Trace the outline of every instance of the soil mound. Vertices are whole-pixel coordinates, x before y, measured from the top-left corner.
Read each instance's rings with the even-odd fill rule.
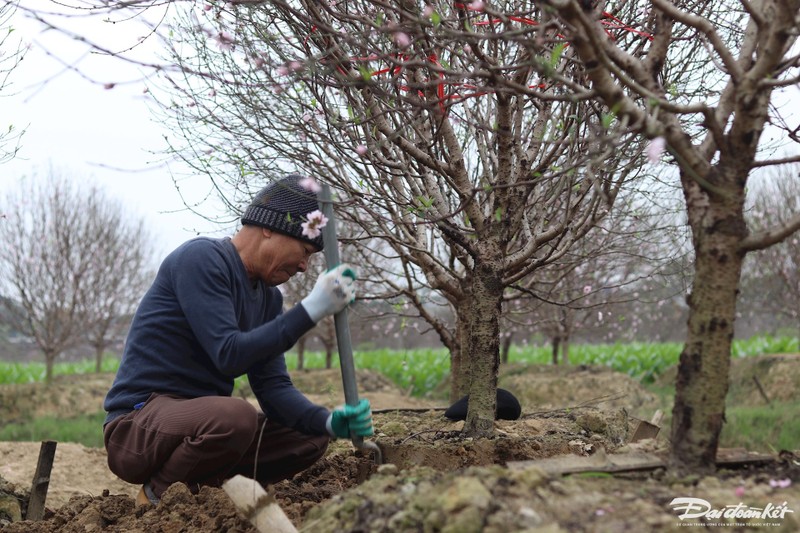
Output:
[[[772,354],[759,356],[748,356],[731,359],[730,386],[726,401],[728,406],[742,406],[763,405],[768,402],[800,402],[800,354]],[[657,383],[666,387],[674,385],[677,373],[677,367],[671,367],[660,376]]]
[[[92,374],[56,375],[49,387],[43,383],[35,383],[8,385],[0,385],[0,419],[5,423],[13,423],[45,416],[55,416],[61,418],[70,418],[85,414],[91,414],[103,411],[103,400],[113,381],[114,374],[110,373]]]
[[[551,409],[593,405],[601,405],[605,408],[625,408],[633,415],[649,419],[650,411],[657,399],[639,383],[627,375],[617,372],[607,366],[571,365],[532,365],[512,364],[502,368],[498,380],[498,387],[507,389],[519,399],[524,414]]]
[[[643,531],[682,531],[687,524],[670,503],[676,498],[700,498],[715,510],[738,505],[751,508],[787,510],[782,516],[769,522],[771,532],[800,531],[800,456],[786,452],[778,462],[728,471],[700,479],[669,479],[663,470],[611,476],[595,473],[562,477],[546,473],[534,466],[509,468],[508,463],[560,456],[597,456],[632,449],[627,442],[637,417],[653,398],[629,377],[602,367],[511,367],[503,368],[499,386],[512,391],[522,402],[523,414],[518,421],[496,421],[494,438],[470,439],[459,433],[464,423],[447,420],[439,406],[416,407],[423,401],[406,397],[381,376],[359,371],[360,391],[366,398],[384,398],[388,411],[375,414],[375,439],[390,465],[379,466],[346,441],[334,441],[323,459],[293,479],[270,487],[284,511],[302,531],[440,531],[465,532],[548,531],[552,532]],[[60,532],[255,532],[250,524],[239,518],[223,490],[207,488],[192,496],[183,484],[172,485],[158,506],[136,506],[133,498],[138,488],[121,482],[107,470],[105,452],[60,442],[56,455],[45,520],[38,522],[18,521],[4,525],[0,506],[0,529],[5,533]],[[16,483],[17,490],[5,490],[25,508],[24,487],[31,484],[39,443],[0,443],[0,476]],[[294,381],[306,394],[330,404],[342,402],[339,370],[293,372]],[[751,518],[719,520],[725,531],[763,531],[767,521]],[[647,443],[651,450],[664,450],[663,430],[658,440]],[[64,402],[46,395],[51,409],[64,409]],[[694,525],[708,528],[708,520],[700,518]],[[97,399],[84,403],[96,411]],[[771,384],[768,371],[761,384]],[[103,396],[108,385],[97,388]]]

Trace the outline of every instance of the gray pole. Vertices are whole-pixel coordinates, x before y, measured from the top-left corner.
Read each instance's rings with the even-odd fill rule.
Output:
[[[343,383],[345,402],[352,406],[357,405],[359,401],[351,338],[347,315],[347,308],[334,315],[334,319],[340,365]],[[330,186],[324,184],[320,196],[321,211],[328,219],[327,223],[322,229],[323,240],[325,244],[324,253],[326,264],[329,270],[340,264],[336,223]],[[375,460],[379,465],[382,461],[382,452],[375,442],[365,442],[362,436],[352,435],[351,437],[354,447],[361,449],[371,449],[375,454]]]

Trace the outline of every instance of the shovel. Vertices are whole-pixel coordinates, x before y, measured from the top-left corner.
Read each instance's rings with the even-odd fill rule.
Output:
[[[334,315],[335,329],[344,391],[345,401],[348,405],[355,406],[359,402],[350,331],[347,316],[347,308]],[[323,184],[320,196],[321,209],[323,214],[328,219],[327,223],[322,229],[323,238],[325,243],[324,254],[328,269],[336,267],[340,262],[335,218],[330,187]],[[362,436],[352,434],[351,439],[357,449],[373,451],[376,464],[382,464],[382,452],[376,443],[364,440]]]

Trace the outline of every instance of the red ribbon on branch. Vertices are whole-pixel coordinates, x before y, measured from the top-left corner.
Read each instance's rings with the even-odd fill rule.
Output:
[[[437,85],[436,91],[441,111],[446,112],[445,102],[449,100],[460,100],[482,96],[491,93],[485,90],[479,91],[479,87],[471,84],[451,82],[446,81],[444,74],[440,69],[438,76],[441,81]],[[654,38],[652,34],[639,30],[628,25],[613,15],[604,11],[600,23],[606,27],[606,34],[613,40],[617,40],[610,30],[619,30],[637,35],[652,41]],[[401,63],[391,66],[371,72],[369,76],[378,76],[390,73],[394,76],[399,76],[404,68]],[[507,16],[506,20],[536,27],[540,23],[532,18],[518,16]],[[465,94],[445,94],[445,85],[461,87],[474,90],[474,92]],[[488,20],[474,22],[473,26],[486,26],[505,22],[504,19],[496,17]],[[484,8],[456,2],[454,7],[470,11],[482,12]],[[350,62],[367,62],[381,59],[377,54],[366,57],[347,58]],[[435,54],[430,54],[427,59],[437,67],[442,68]],[[541,83],[527,86],[532,89],[546,89],[548,84]],[[397,54],[397,59],[402,63],[409,57],[402,54]],[[403,91],[412,90],[407,85],[401,85],[397,88]],[[337,69],[343,74],[348,74],[342,67],[337,65]],[[423,90],[417,90],[417,94],[424,99],[424,94]],[[566,40],[565,36],[557,34],[559,38]],[[307,47],[308,37],[306,38],[304,43]],[[316,25],[311,31],[316,31]]]

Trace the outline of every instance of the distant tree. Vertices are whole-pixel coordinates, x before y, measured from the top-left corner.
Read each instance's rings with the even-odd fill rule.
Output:
[[[785,240],[773,246],[749,255],[745,261],[743,294],[759,312],[772,316],[775,324],[779,326],[781,316],[786,323],[792,325],[796,334],[800,337],[800,234],[796,233]],[[792,172],[786,172],[756,187],[752,208],[747,213],[751,225],[756,229],[764,229],[782,225],[796,213],[800,213],[800,183],[797,176],[800,169],[796,164]]]
[[[149,245],[143,233],[138,233],[141,224],[132,224],[126,219],[122,205],[109,199],[96,187],[81,188],[68,178],[51,171],[47,179],[23,181],[20,187],[7,193],[2,208],[7,217],[0,226],[0,267],[11,292],[8,296],[19,305],[9,307],[16,329],[32,338],[44,355],[46,367],[46,382],[52,382],[54,364],[59,354],[85,340],[88,333],[96,348],[104,346],[114,320],[121,318],[111,314],[126,312],[141,293],[144,278],[141,273]]]
[[[85,216],[95,223],[95,237],[98,241],[98,246],[82,284],[80,304],[82,310],[84,338],[95,351],[95,371],[100,373],[106,348],[128,328],[130,319],[140,299],[154,276],[151,267],[153,260],[149,233],[146,229],[143,221],[127,221],[121,202],[101,198],[98,202],[87,205]]]
[[[626,205],[612,212],[557,261],[539,269],[515,287],[521,290],[519,297],[508,299],[504,319],[507,332],[539,333],[551,342],[553,364],[568,363],[571,342],[576,339],[600,339],[598,332],[605,330],[614,339],[635,337],[637,329],[646,321],[644,317],[631,312],[627,321],[621,313],[637,304],[655,306],[660,301],[671,296],[668,292],[657,290],[656,279],[675,284],[683,274],[672,267],[675,261],[688,253],[685,227],[676,215],[675,188],[650,183],[648,189],[621,196],[616,205]]]

